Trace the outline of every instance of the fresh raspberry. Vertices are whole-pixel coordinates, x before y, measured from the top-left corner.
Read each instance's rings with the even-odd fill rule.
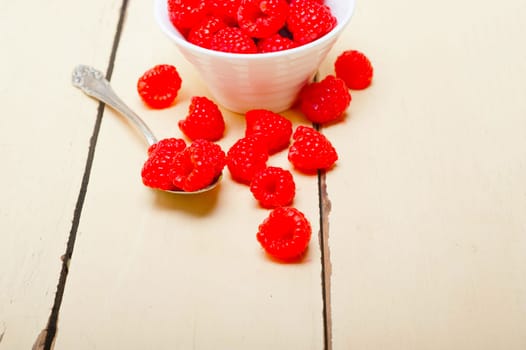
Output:
[[[289,161],[293,164],[295,168],[305,173],[314,173],[318,170],[329,170],[339,158],[336,151],[328,139],[322,134],[313,128],[304,126],[299,126],[293,134],[293,142],[289,149],[288,156]]]
[[[145,103],[152,108],[160,109],[169,107],[174,101],[181,86],[182,81],[175,67],[167,64],[159,64],[148,70],[138,79],[137,86],[137,90],[140,96]]]
[[[265,38],[277,33],[285,24],[288,16],[289,8],[288,2],[285,0],[241,0],[237,16],[239,27],[248,35],[254,38]]]
[[[295,185],[293,177],[290,171],[277,167],[267,167],[255,175],[250,184],[250,190],[256,200],[260,203],[262,207],[270,209],[291,204],[295,195]]]
[[[347,50],[338,56],[334,64],[336,76],[344,81],[349,89],[360,90],[367,88],[371,83],[373,76],[373,68],[370,61],[363,53],[356,50]]]
[[[266,142],[258,136],[247,136],[236,141],[228,151],[226,159],[226,164],[234,180],[248,185],[256,173],[266,168],[266,163],[268,159],[268,155]]]
[[[216,16],[220,17],[224,22],[230,26],[237,26],[237,13],[241,0],[207,0],[209,5],[210,11]]]
[[[240,29],[236,27],[227,27],[218,31],[212,38],[210,44],[211,49],[218,51],[234,53],[243,53],[248,54],[253,53],[257,53],[257,47],[255,43],[252,38],[247,35]]]
[[[168,12],[170,21],[175,27],[183,32],[187,29],[191,28],[204,19],[209,10],[209,8],[206,1],[200,0],[168,0]]]
[[[201,24],[191,29],[187,37],[188,41],[196,45],[209,49],[211,48],[211,42],[213,35],[219,31],[227,26],[220,17],[211,16],[205,18],[205,20],[201,22]]]
[[[285,261],[291,261],[299,259],[307,249],[311,237],[312,231],[311,225],[303,213],[297,209],[290,207],[278,207],[270,212],[269,216],[259,225],[259,229],[256,236],[261,245],[267,253],[276,258]]]
[[[171,164],[169,175],[176,188],[189,192],[202,189],[214,182],[216,178],[220,175],[225,164],[225,154],[219,145],[203,139],[193,141],[192,144],[182,151],[175,155]]]
[[[300,109],[310,121],[321,124],[335,121],[341,118],[351,102],[351,96],[344,81],[329,74],[326,78],[319,82],[316,82],[306,85],[302,90],[299,97],[300,103]]]
[[[148,158],[144,164],[141,173],[143,184],[149,187],[165,190],[173,190],[175,187],[170,177],[170,170],[171,164],[175,156],[186,148],[185,140],[173,138],[167,138],[159,141],[155,144],[149,147],[148,152]]]
[[[289,145],[292,132],[292,123],[286,118],[279,114],[263,109],[248,110],[245,115],[246,125],[245,136],[258,135],[264,139],[267,143],[269,155],[276,153],[284,149]]]
[[[292,40],[279,34],[275,34],[271,36],[260,40],[259,40],[257,44],[258,52],[261,53],[273,52],[282,51],[288,49],[292,49],[298,45]]]
[[[225,124],[223,116],[217,105],[212,101],[205,97],[193,96],[189,108],[189,112],[184,120],[179,121],[178,125],[182,132],[191,140],[204,139],[211,141],[217,141],[222,137],[225,129]]]
[[[301,45],[311,42],[323,36],[332,30],[337,25],[337,19],[332,15],[329,7],[316,1],[310,0],[303,0],[299,1],[291,1],[289,9],[289,16],[287,22],[288,28],[293,35],[294,41]]]
[[[153,156],[157,153],[161,153],[161,152],[174,154],[179,152],[186,148],[186,143],[183,139],[173,138],[165,138],[167,139],[162,139],[148,148],[148,156]]]

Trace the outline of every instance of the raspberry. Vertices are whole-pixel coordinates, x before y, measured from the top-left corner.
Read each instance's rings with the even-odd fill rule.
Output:
[[[300,103],[300,109],[310,121],[321,124],[335,121],[341,118],[351,102],[351,96],[344,81],[329,74],[326,78],[319,82],[312,83],[304,87],[301,92],[299,97]]]
[[[336,60],[334,65],[335,67],[335,72],[336,76],[344,81],[349,89],[360,90],[367,88],[371,83],[373,76],[373,68],[369,59],[362,53],[356,50],[348,50],[339,55]]]
[[[206,1],[200,0],[168,0],[168,12],[171,23],[178,29],[182,31],[193,27],[196,23],[200,23],[205,17],[209,9]]]
[[[208,0],[209,5],[211,13],[212,13],[216,16],[220,17],[225,23],[231,26],[237,25],[237,13],[241,0]]]
[[[160,109],[169,107],[174,101],[181,86],[182,81],[175,67],[167,64],[159,64],[148,70],[138,79],[137,86],[137,90],[140,96],[145,103],[152,108]]]
[[[310,0],[303,0],[299,1],[291,1],[289,9],[289,16],[287,22],[288,28],[293,35],[294,41],[302,45],[315,40],[326,34],[336,26],[337,22],[336,18],[332,15],[329,7],[316,1]]]
[[[252,180],[250,184],[250,190],[256,200],[260,203],[262,207],[270,209],[291,204],[295,195],[295,184],[291,172],[278,167],[267,167],[267,168],[257,173]]]
[[[205,19],[201,24],[191,29],[187,37],[188,41],[196,45],[209,49],[211,48],[211,42],[213,35],[222,29],[226,27],[226,25],[221,18],[212,16]]]
[[[299,126],[293,134],[293,142],[289,149],[288,156],[289,161],[293,164],[295,168],[305,173],[314,173],[318,170],[329,170],[339,158],[336,151],[328,139],[322,134],[313,128],[304,126]]]
[[[218,31],[212,38],[210,44],[210,48],[213,50],[225,52],[236,53],[257,53],[257,48],[255,43],[252,38],[247,35],[238,28],[236,27],[227,27]]]
[[[297,44],[292,40],[279,34],[275,34],[269,37],[261,39],[257,44],[258,52],[261,53],[273,52],[280,51],[297,47]]]
[[[292,123],[287,119],[281,115],[267,110],[259,109],[251,110],[245,114],[246,126],[245,136],[258,135],[266,140],[269,154],[273,154],[286,148],[289,144],[292,133]]]
[[[268,155],[266,142],[258,136],[247,136],[236,141],[228,151],[226,158],[226,164],[234,180],[248,185],[256,173],[262,170],[266,167],[266,163],[268,159]]]
[[[220,146],[207,140],[200,139],[193,142],[184,150],[175,155],[171,164],[169,175],[174,185],[178,188],[188,192],[203,189],[209,185],[220,175],[225,164],[225,155]]]
[[[268,37],[278,32],[285,24],[288,16],[289,6],[286,0],[241,0],[237,16],[239,27],[248,35],[255,38],[263,38]]]
[[[303,213],[296,209],[291,207],[279,207],[270,212],[269,216],[259,225],[259,229],[256,236],[258,241],[268,254],[278,259],[286,261],[290,261],[299,259],[307,249],[312,232],[311,225]]]
[[[217,141],[222,137],[225,129],[225,124],[223,116],[217,105],[212,101],[205,97],[193,96],[189,108],[189,112],[184,120],[179,121],[178,125],[182,132],[191,140],[204,139],[211,141]]]
[[[143,184],[149,187],[165,190],[173,190],[175,187],[170,177],[170,170],[171,164],[175,155],[184,150],[186,146],[185,140],[173,138],[167,138],[159,141],[155,144],[149,147],[148,152],[148,158],[144,164],[141,173]]]

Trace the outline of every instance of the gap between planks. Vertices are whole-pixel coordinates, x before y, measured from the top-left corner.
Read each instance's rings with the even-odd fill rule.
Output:
[[[80,190],[77,199],[65,253],[62,257],[62,266],[54,302],[47,326],[37,337],[33,349],[52,350],[58,327],[58,318],[67,280],[69,268],[69,263],[72,258],[77,234],[94,158],[95,150],[103,116],[105,105],[101,102],[98,107],[96,119],[91,138]],[[321,254],[321,277],[323,308],[324,346],[324,350],[332,350],[332,337],[331,304],[330,300],[331,290],[330,280],[331,276],[331,269],[330,252],[328,242],[329,223],[328,219],[331,207],[330,201],[328,197],[325,173],[320,171],[318,175],[318,184],[320,227],[319,242]],[[119,17],[106,73],[106,79],[111,80],[116,56],[124,24],[125,16],[128,6],[128,0],[123,0],[119,14]],[[0,340],[4,337],[1,333]],[[320,127],[315,125],[316,130]]]
[[[331,209],[331,203],[328,196],[325,172],[319,171],[318,176],[319,210],[320,226],[319,242],[321,254],[321,273],[323,308],[324,343],[324,350],[332,350],[332,321],[331,298],[331,280],[332,266],[330,257],[329,238],[329,216]]]
[[[73,215],[72,225],[69,234],[65,253],[62,257],[62,265],[54,301],[46,329],[39,334],[35,343],[34,349],[50,350],[52,350],[58,327],[58,321],[62,299],[64,294],[69,268],[69,263],[72,257],[80,220],[88,186],[98,137],[100,129],[105,106],[103,103],[99,103],[95,122],[90,142],[83,176]],[[121,36],[128,4],[128,0],[123,0],[120,8],[118,20],[106,73],[106,78],[110,81],[113,70],[115,59]]]

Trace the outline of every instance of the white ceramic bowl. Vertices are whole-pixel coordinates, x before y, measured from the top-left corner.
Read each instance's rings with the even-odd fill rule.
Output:
[[[244,113],[251,109],[259,108],[266,109],[276,112],[284,111],[293,105],[301,88],[311,80],[323,60],[352,16],[355,5],[355,0],[326,0],[326,4],[330,7],[333,14],[337,19],[337,26],[330,32],[321,38],[305,45],[293,49],[277,52],[254,54],[243,54],[219,52],[200,47],[189,42],[174,28],[169,19],[167,7],[167,0],[155,0],[155,17],[163,32],[171,38],[185,58],[194,65],[207,85],[212,95],[219,104],[232,111],[239,113]]]

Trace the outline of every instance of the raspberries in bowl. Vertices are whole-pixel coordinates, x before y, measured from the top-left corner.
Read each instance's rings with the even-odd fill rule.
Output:
[[[336,26],[337,20],[330,8],[321,0],[167,0],[168,14],[171,24],[191,43],[209,49],[217,51],[248,54],[281,51],[303,45],[316,40],[328,33]]]
[[[311,80],[323,60],[352,16],[355,0],[155,0],[155,15],[160,28],[175,44],[184,57],[197,69],[216,101],[224,107],[234,112],[243,113],[256,108],[279,112],[290,108],[294,103],[302,87]]]

